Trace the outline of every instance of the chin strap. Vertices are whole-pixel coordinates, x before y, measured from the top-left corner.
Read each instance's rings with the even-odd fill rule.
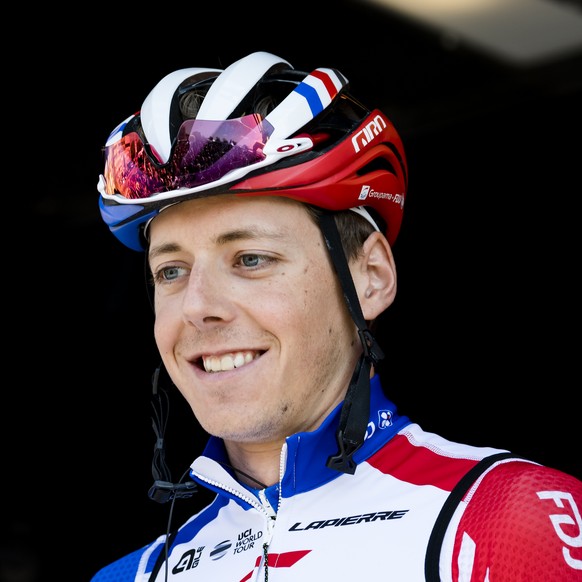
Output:
[[[372,366],[385,356],[367,326],[361,308],[333,214],[323,213],[319,218],[321,230],[340,281],[347,306],[357,327],[363,351],[352,376],[341,411],[339,424],[336,435],[338,446],[338,452],[327,459],[327,467],[349,474],[355,474],[356,464],[352,457],[363,444],[370,414],[370,375]]]

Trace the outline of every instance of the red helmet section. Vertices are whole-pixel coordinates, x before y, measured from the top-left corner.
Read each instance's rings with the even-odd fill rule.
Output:
[[[371,207],[380,214],[387,226],[386,236],[391,245],[395,241],[402,221],[403,209],[407,188],[407,164],[402,142],[392,123],[380,111],[374,110],[354,132],[327,152],[315,158],[297,165],[271,171],[245,179],[231,186],[228,191],[251,196],[263,195],[287,197],[329,210],[344,210],[359,206]]]

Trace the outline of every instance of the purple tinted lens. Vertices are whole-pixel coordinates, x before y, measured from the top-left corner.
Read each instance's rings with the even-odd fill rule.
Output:
[[[272,126],[257,115],[249,115],[238,119],[222,121],[187,120],[181,125],[170,160],[165,165],[159,165],[152,160],[138,135],[134,133],[129,133],[107,148],[104,176],[107,194],[119,194],[128,199],[142,199],[180,188],[193,188],[218,180],[231,171],[249,166],[265,159],[263,148],[273,130]]]

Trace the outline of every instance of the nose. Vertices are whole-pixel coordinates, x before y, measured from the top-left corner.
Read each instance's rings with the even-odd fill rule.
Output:
[[[234,316],[234,306],[229,293],[230,288],[223,273],[216,266],[198,264],[192,267],[183,299],[183,316],[186,323],[198,327],[213,325],[231,321]]]

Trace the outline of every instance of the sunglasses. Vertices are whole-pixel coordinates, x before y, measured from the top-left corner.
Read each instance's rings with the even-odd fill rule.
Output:
[[[163,198],[163,194],[182,189],[197,188],[211,183],[215,185],[227,174],[236,170],[243,170],[266,160],[265,146],[274,127],[255,113],[238,119],[214,121],[202,120],[185,120],[179,129],[169,161],[165,164],[157,161],[159,157],[152,146],[143,142],[135,128],[138,117],[132,116],[114,130],[104,149],[105,167],[101,186],[104,194],[127,199]]]
[[[130,116],[113,131],[105,146],[105,169],[99,180],[98,189],[104,197],[122,204],[131,204],[146,199],[151,202],[173,198],[238,180],[253,170],[271,164],[279,159],[311,149],[314,144],[310,137],[301,135],[286,139],[280,136],[292,135],[330,105],[348,80],[332,69],[317,69],[304,79],[266,119],[254,113],[237,119],[211,121],[192,119],[184,121],[180,128],[169,160],[165,164],[150,144],[144,143],[139,132],[139,115]]]

